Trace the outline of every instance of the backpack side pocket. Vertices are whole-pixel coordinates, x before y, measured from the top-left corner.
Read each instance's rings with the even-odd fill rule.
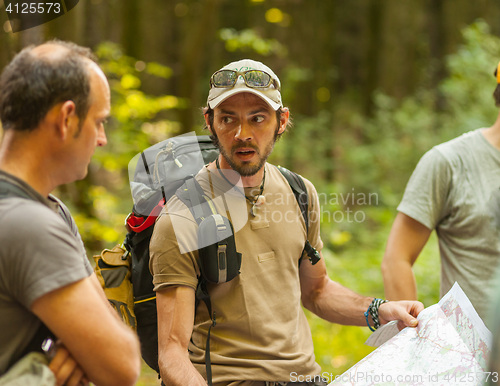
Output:
[[[119,245],[117,245],[111,249],[104,249],[101,254],[94,256],[95,264],[95,273],[110,303],[118,313],[122,320],[134,329],[136,329],[136,319],[134,311],[134,306],[132,286],[130,279],[131,276],[130,259],[129,253]]]

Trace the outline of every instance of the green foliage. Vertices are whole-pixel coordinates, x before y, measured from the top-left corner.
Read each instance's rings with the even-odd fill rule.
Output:
[[[225,47],[228,52],[242,51],[243,52],[249,52],[253,51],[261,55],[268,56],[272,54],[277,54],[283,56],[286,54],[286,49],[280,42],[275,39],[264,39],[259,36],[259,34],[252,29],[245,29],[240,31],[230,28],[225,28],[220,30],[219,35],[220,39],[225,43]]]
[[[144,361],[142,361],[141,374],[140,378],[136,384],[136,386],[160,386],[162,382],[158,379],[158,375],[155,370],[151,369]]]
[[[186,102],[180,98],[171,95],[151,96],[141,90],[141,77],[150,76],[150,77],[167,79],[173,74],[170,68],[154,62],[146,63],[124,55],[116,44],[107,42],[100,45],[97,50],[100,63],[109,80],[111,89],[112,107],[111,114],[114,120],[109,126],[108,131],[110,136],[109,149],[105,154],[113,157],[117,154],[125,154],[129,159],[138,152],[160,140],[176,134],[178,130],[174,121],[163,119],[161,114],[168,110],[185,107]],[[144,124],[152,124],[156,127],[147,126],[149,130],[143,130]],[[117,141],[113,141],[115,135],[118,135]],[[123,144],[127,145],[126,149],[121,148]],[[119,145],[119,150],[113,147]]]
[[[377,91],[373,96],[375,107],[373,116],[367,117],[363,114],[355,96],[347,94],[327,109],[320,110],[315,116],[294,115],[294,126],[283,140],[277,157],[279,161],[300,171],[328,191],[347,192],[354,186],[357,191],[378,192],[381,205],[393,207],[398,201],[410,174],[421,156],[433,146],[476,128],[489,126],[496,118],[498,111],[494,104],[492,94],[496,84],[492,73],[497,63],[500,50],[500,38],[490,34],[488,26],[481,20],[463,30],[464,43],[457,52],[446,59],[448,76],[441,84],[428,86],[423,83],[413,95],[400,100]],[[309,70],[293,68],[286,73],[294,85],[312,76]],[[297,92],[295,86],[288,93]]]
[[[370,184],[373,188],[380,184],[390,184],[401,190],[401,180],[407,181],[406,173],[413,168],[420,156],[432,146],[455,137],[465,132],[481,127],[487,127],[493,123],[498,113],[493,101],[492,94],[496,84],[492,73],[498,60],[498,53],[500,49],[500,38],[490,35],[488,27],[483,21],[478,21],[463,31],[464,43],[456,54],[450,55],[447,59],[447,67],[449,75],[441,84],[437,85],[437,90],[429,89],[421,89],[416,95],[406,98],[398,103],[392,98],[379,94],[375,95],[376,112],[375,117],[366,123],[365,130],[368,141],[357,148],[363,159],[362,170],[376,164],[374,179]],[[444,106],[440,111],[436,111],[437,98],[443,98]]]
[[[457,133],[480,127],[488,127],[496,117],[499,109],[495,107],[492,95],[496,84],[493,74],[498,62],[500,47],[500,38],[491,34],[489,26],[483,21],[478,21],[462,31],[465,42],[460,48],[457,53],[448,57],[447,61],[449,76],[440,86],[441,91],[446,99],[448,106],[446,113],[446,119],[442,120],[446,130]]]
[[[178,122],[168,118],[168,111],[185,107],[185,100],[172,95],[153,96],[146,93],[141,89],[144,78],[167,79],[173,74],[169,67],[154,62],[146,63],[124,55],[118,45],[107,42],[99,45],[96,51],[100,64],[107,76],[110,84],[112,105],[111,118],[105,128],[109,143],[103,148],[97,149],[92,162],[87,180],[90,186],[82,193],[92,205],[92,211],[76,210],[75,217],[86,245],[91,247],[89,255],[98,253],[100,249],[122,242],[125,234],[124,220],[133,205],[128,184],[128,164],[135,155],[151,145],[177,134],[180,129]],[[77,197],[72,201],[79,201]]]

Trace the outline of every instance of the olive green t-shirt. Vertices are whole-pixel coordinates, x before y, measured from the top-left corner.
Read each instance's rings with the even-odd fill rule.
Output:
[[[0,199],[0,376],[19,359],[34,336],[41,323],[30,309],[34,301],[45,294],[80,280],[91,275],[93,271],[87,258],[84,247],[76,226],[67,208],[55,197],[44,198],[25,183],[0,171],[0,179],[14,180],[32,199],[12,197]]]
[[[197,179],[202,187],[214,199],[218,213],[226,213],[235,228],[236,249],[242,254],[241,274],[228,283],[209,285],[212,308],[216,313],[217,325],[211,329],[210,353],[214,383],[247,380],[278,381],[289,381],[291,373],[310,375],[318,375],[322,369],[315,361],[311,332],[301,305],[301,293],[299,275],[299,261],[307,238],[319,252],[323,247],[319,232],[319,202],[317,193],[312,184],[304,179],[309,195],[309,230],[307,235],[304,221],[290,186],[276,166],[266,164],[266,175],[263,193],[266,201],[254,210],[255,217],[250,214],[250,205],[242,195],[233,194],[227,181],[223,180],[218,173],[209,171],[205,168],[198,174]],[[198,281],[199,267],[195,247],[197,226],[189,210],[174,196],[167,204],[165,213],[157,220],[150,246],[151,256],[150,266],[156,291],[174,285],[184,285],[195,289]],[[189,347],[190,359],[201,374],[205,376],[205,347],[208,328],[211,322],[205,305],[201,301],[197,309],[192,337]],[[304,258],[301,264],[311,264]]]

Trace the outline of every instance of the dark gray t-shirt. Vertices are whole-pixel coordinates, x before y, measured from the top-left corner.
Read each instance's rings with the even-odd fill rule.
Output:
[[[456,280],[469,298],[483,320],[488,310],[491,287],[491,276],[500,261],[500,234],[495,223],[495,212],[498,207],[498,192],[500,188],[500,151],[490,144],[478,129],[435,147],[425,154],[418,164],[409,181],[398,210],[421,223],[431,230],[435,229],[438,235],[441,260],[441,296],[447,293]]]
[[[16,182],[37,201],[16,197],[0,199],[0,375],[4,373],[11,364],[18,360],[40,325],[40,320],[29,311],[32,303],[41,296],[87,277],[93,272],[88,260],[77,228],[67,208],[58,200],[52,196],[47,200],[21,181]],[[0,172],[0,179],[6,176]]]

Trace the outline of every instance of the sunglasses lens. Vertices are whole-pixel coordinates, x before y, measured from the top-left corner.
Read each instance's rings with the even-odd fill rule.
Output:
[[[228,87],[233,86],[236,82],[237,77],[237,73],[231,70],[223,70],[214,74],[212,78],[213,84],[217,87]]]
[[[251,87],[268,87],[271,82],[271,76],[268,74],[262,71],[258,70],[253,70],[255,71],[247,71],[245,74],[245,79],[247,84]]]
[[[222,70],[217,72],[213,75],[211,79],[213,86],[222,88],[227,87],[231,87],[235,85],[239,76],[243,76],[248,87],[263,88],[270,86],[272,79],[270,75],[260,70],[250,70],[243,73],[230,70]]]

